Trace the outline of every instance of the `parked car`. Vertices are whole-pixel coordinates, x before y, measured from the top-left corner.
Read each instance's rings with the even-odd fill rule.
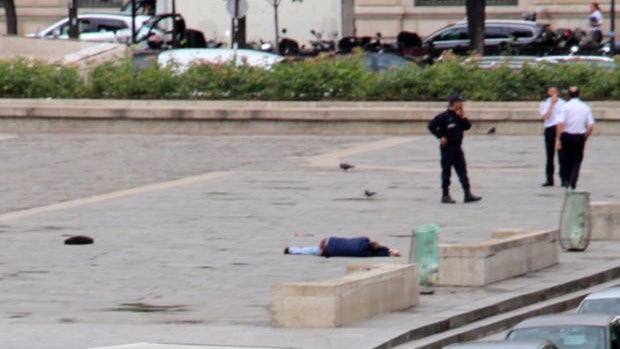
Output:
[[[384,52],[365,52],[360,55],[361,63],[367,72],[377,73],[392,70],[402,69],[402,68],[415,63],[395,54]],[[346,54],[344,55],[338,55],[335,57],[346,59],[353,56]]]
[[[611,72],[615,71],[617,65],[614,59],[602,56],[580,55],[555,55],[538,57],[536,56],[501,56],[480,56],[469,57],[464,60],[464,64],[474,63],[483,69],[494,69],[500,67],[507,66],[516,71],[521,70],[525,64],[532,66],[539,66],[543,64],[552,65],[583,64],[591,66],[603,68]]]
[[[207,48],[207,42],[203,32],[195,29],[187,28],[185,20],[181,14],[177,13],[166,13],[152,16],[151,16],[136,33],[136,41],[143,44],[143,48],[157,50],[183,48]]]
[[[446,349],[495,349],[493,348],[502,349],[557,349],[559,348],[549,341],[539,340],[517,341],[495,340],[493,341],[479,341],[453,344],[443,348]]]
[[[403,68],[414,63],[406,59],[401,56],[391,53],[383,52],[365,52],[362,56],[365,66],[368,71],[375,72],[380,72]]]
[[[591,293],[582,300],[577,309],[577,313],[602,313],[616,315],[620,315],[620,285],[616,285],[605,289]]]
[[[243,49],[203,48],[188,48],[186,49],[172,49],[163,51],[157,55],[157,60],[158,64],[163,67],[170,66],[177,72],[185,72],[191,65],[208,64],[216,64],[229,62],[236,60],[237,65],[246,64],[250,66],[268,69],[273,65],[284,60],[283,56],[278,55],[271,53],[259,51]]]
[[[506,340],[547,340],[553,342],[559,349],[615,349],[620,348],[620,316],[603,314],[564,313],[558,314],[537,316],[526,319],[514,326],[506,335]]]
[[[539,63],[537,61],[538,57],[534,56],[509,56],[500,55],[496,56],[478,56],[470,57],[466,58],[463,62],[465,64],[469,64],[473,63],[477,65],[482,69],[489,70],[497,68],[506,66],[510,68],[514,71],[520,71],[525,64],[532,65],[536,65]]]
[[[522,55],[542,55],[557,51],[559,36],[547,26],[536,22],[520,20],[485,20],[484,55],[495,55],[509,53]],[[436,31],[425,38],[422,42],[422,46],[427,48],[433,57],[438,57],[446,50],[451,50],[456,54],[468,54],[471,50],[471,45],[467,21],[462,21],[447,26]]]
[[[118,14],[108,14],[110,13],[100,14],[92,13],[90,14],[82,14],[78,15],[78,21],[79,39],[87,41],[112,42],[121,42],[126,43],[130,42],[132,33],[132,18],[130,15]],[[28,37],[69,39],[69,18],[67,17],[38,32],[27,34]],[[140,28],[151,16],[136,16],[135,22],[136,28]]]
[[[554,65],[564,64],[584,64],[605,69],[610,72],[615,71],[617,65],[616,61],[612,58],[603,56],[587,55],[563,55],[559,56],[553,55],[551,56],[546,56],[537,58],[536,61],[540,63],[543,62]]]

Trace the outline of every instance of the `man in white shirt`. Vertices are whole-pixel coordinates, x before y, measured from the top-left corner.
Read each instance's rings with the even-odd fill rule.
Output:
[[[579,99],[579,89],[574,86],[569,88],[569,94],[570,100],[566,102],[559,116],[556,128],[556,147],[560,152],[561,159],[562,163],[560,176],[562,181],[562,186],[567,187],[576,188],[578,178],[586,141],[593,131],[594,119],[590,107]]]
[[[556,127],[559,116],[565,103],[563,99],[559,97],[559,91],[557,86],[549,86],[547,92],[548,97],[540,103],[539,110],[544,126],[544,134],[546,154],[546,182],[542,184],[543,187],[552,186],[554,185],[554,175],[555,169],[554,164],[554,160],[556,149]]]

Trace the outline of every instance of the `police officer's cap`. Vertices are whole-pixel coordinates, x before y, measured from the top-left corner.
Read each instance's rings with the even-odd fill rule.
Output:
[[[448,101],[450,105],[451,105],[456,102],[460,102],[464,101],[463,97],[461,95],[457,94],[453,94],[449,96]]]

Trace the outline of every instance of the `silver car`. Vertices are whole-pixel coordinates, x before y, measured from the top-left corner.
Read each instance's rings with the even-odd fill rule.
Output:
[[[616,285],[611,287],[591,293],[582,300],[577,309],[577,313],[602,313],[616,315],[620,315],[620,285]]]
[[[510,330],[506,336],[506,339],[511,341],[515,340],[519,341],[526,340],[549,340],[561,349],[615,349],[620,348],[620,317],[615,315],[601,314],[566,313],[559,314],[536,316],[525,320],[519,323]]]
[[[129,43],[131,40],[132,17],[130,15],[120,14],[103,13],[99,14],[92,13],[90,14],[82,14],[78,15],[78,21],[79,39],[86,41],[109,42],[118,42]],[[69,18],[66,17],[44,29],[26,36],[31,37],[48,38],[69,39]],[[136,28],[140,28],[150,17],[141,15],[135,18]]]

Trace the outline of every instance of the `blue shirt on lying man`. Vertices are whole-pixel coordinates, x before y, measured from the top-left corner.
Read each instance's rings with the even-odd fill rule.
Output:
[[[294,247],[285,247],[284,254],[314,255],[328,257],[378,257],[401,256],[401,252],[381,245],[375,241],[371,241],[368,237],[345,238],[341,237],[329,237],[322,240],[318,246]]]

